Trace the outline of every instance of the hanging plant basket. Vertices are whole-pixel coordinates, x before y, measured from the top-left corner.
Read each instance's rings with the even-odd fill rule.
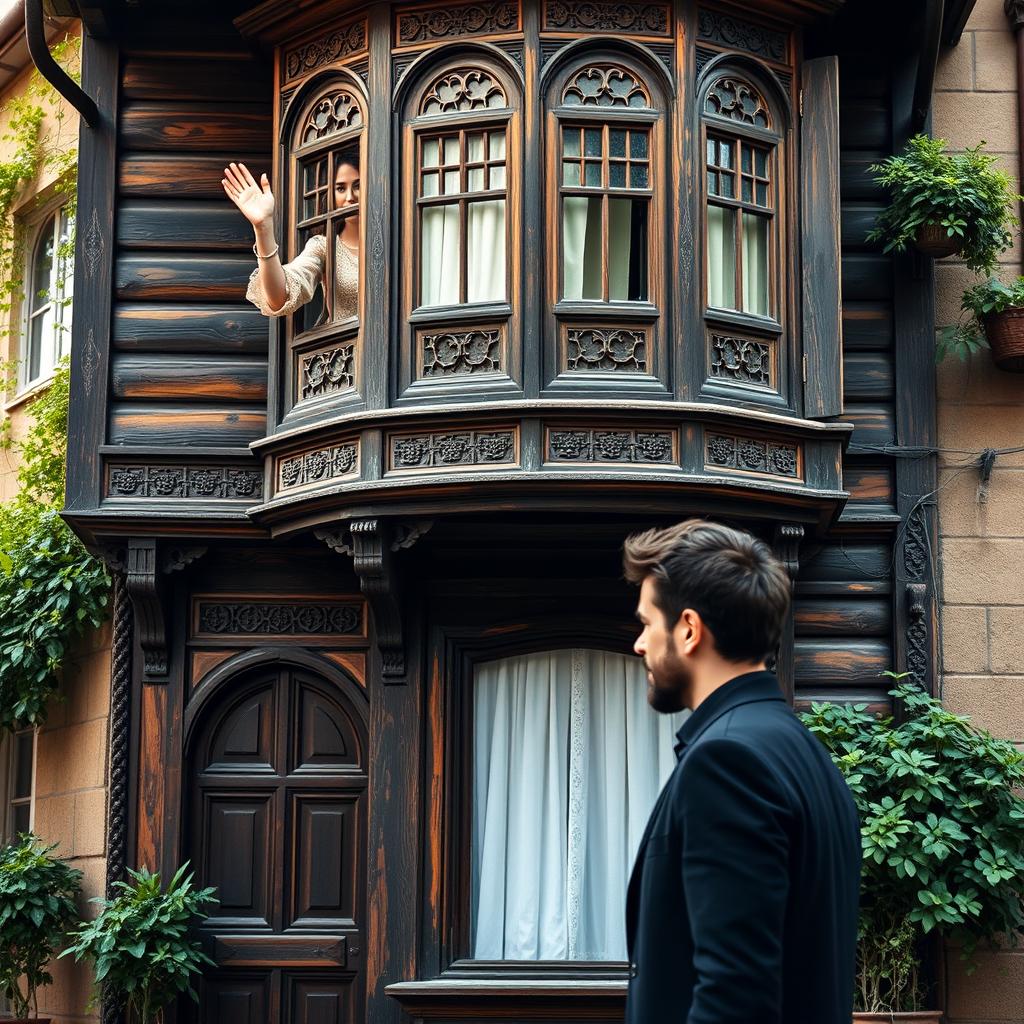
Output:
[[[985,334],[992,352],[993,359],[999,368],[1013,372],[1024,372],[1024,307],[1012,307],[986,315],[983,320]]]
[[[914,241],[915,248],[921,253],[934,259],[938,259],[958,254],[962,251],[964,244],[964,239],[959,235],[949,236],[945,227],[941,224],[926,223],[919,226],[916,233]]]
[[[942,1024],[942,1013],[938,1011],[915,1011],[911,1012],[883,1013],[853,1013],[853,1024],[903,1024]]]

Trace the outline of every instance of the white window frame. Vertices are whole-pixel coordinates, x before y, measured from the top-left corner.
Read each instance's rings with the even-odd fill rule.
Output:
[[[14,840],[14,809],[16,803],[21,804],[27,803],[29,810],[28,831],[34,828],[35,808],[37,753],[37,732],[33,727],[13,734],[8,733],[0,739],[0,797],[4,801],[0,810],[0,844],[4,845]],[[16,798],[13,791],[16,783],[18,740],[24,736],[30,737],[31,749],[31,776],[29,784],[29,794],[27,798]]]

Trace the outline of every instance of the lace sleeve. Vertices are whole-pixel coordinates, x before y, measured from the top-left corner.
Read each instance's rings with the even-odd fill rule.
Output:
[[[286,302],[276,311],[268,304],[259,279],[259,267],[255,269],[250,276],[246,296],[264,315],[278,317],[290,314],[310,300],[323,279],[326,259],[326,238],[322,235],[315,235],[309,239],[301,253],[293,260],[283,266],[286,284]]]

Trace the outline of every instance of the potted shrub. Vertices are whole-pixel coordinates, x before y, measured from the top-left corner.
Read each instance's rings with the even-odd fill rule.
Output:
[[[979,942],[994,945],[1000,937],[1014,944],[1024,932],[1024,893],[1019,880],[1024,876],[1024,754],[1010,742],[995,739],[910,685],[900,684],[891,694],[907,711],[902,721],[870,714],[865,705],[814,704],[802,721],[819,737],[846,778],[856,802],[861,822],[863,858],[854,1021],[936,1022],[942,1016],[936,1011],[923,1011],[922,958],[926,936],[938,934],[958,942],[969,966]]]
[[[978,273],[991,273],[998,256],[1012,245],[1011,230],[1018,223],[1014,212],[1020,197],[1015,194],[1009,174],[994,167],[997,158],[982,151],[984,143],[962,153],[947,154],[945,141],[920,134],[909,140],[903,151],[869,168],[876,181],[890,194],[890,205],[878,216],[875,227],[867,236],[869,241],[883,242],[884,252],[905,250],[910,243],[934,258],[960,253],[968,267]]]
[[[111,900],[95,899],[102,909],[96,919],[82,924],[73,936],[76,941],[61,956],[73,954],[77,962],[87,956],[94,960],[96,981],[107,998],[129,1013],[132,1024],[161,1024],[164,1008],[183,992],[197,1000],[191,981],[204,965],[213,963],[189,935],[189,927],[196,918],[206,917],[206,908],[216,901],[213,888],[195,890],[186,863],[177,871],[164,891],[158,873],[128,870],[130,881],[115,883],[119,893]]]
[[[940,332],[937,355],[941,357],[949,353],[956,353],[962,359],[971,352],[988,345],[996,365],[1005,370],[1024,372],[1024,276],[1008,285],[993,277],[969,288],[963,293],[962,304],[963,315],[959,323],[945,328]]]
[[[42,845],[36,836],[25,834],[17,842],[0,849],[0,991],[12,1004],[15,1021],[28,1021],[30,1010],[37,1024],[50,1018],[38,1018],[37,992],[39,987],[52,982],[52,976],[45,970],[66,930],[77,917],[75,898],[79,893],[81,874],[50,854],[54,847]]]

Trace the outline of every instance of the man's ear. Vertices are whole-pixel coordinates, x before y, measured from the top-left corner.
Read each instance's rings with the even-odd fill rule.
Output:
[[[705,628],[702,620],[698,612],[691,608],[687,608],[682,611],[673,631],[676,648],[680,653],[691,656],[699,646],[704,636]]]

